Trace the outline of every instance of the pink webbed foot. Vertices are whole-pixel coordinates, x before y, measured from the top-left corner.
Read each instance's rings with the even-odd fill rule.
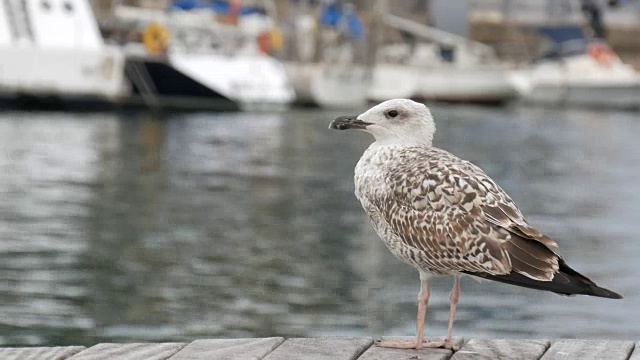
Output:
[[[423,347],[421,345],[419,348],[415,340],[413,341],[385,341],[379,340],[375,342],[376,347],[377,346],[386,348],[405,349],[419,349]]]
[[[446,349],[454,351],[458,350],[454,345],[451,340],[447,339],[443,340],[429,340],[425,339],[423,343],[423,347],[426,348],[439,348]]]
[[[421,344],[417,344],[415,340],[413,341],[384,341],[380,340],[376,341],[375,345],[380,347],[400,349],[415,349],[417,350],[425,348],[440,348],[452,350],[456,350],[453,344],[450,340],[432,340],[424,339]]]

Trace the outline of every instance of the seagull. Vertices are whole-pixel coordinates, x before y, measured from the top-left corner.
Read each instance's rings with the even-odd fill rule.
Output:
[[[429,109],[423,104],[406,99],[394,99],[382,103],[357,116],[339,116],[328,127],[337,130],[358,129],[372,134],[375,139],[355,166],[355,194],[367,214],[374,229],[386,246],[396,257],[418,270],[421,284],[419,293],[415,341],[379,341],[376,345],[389,348],[418,349],[425,347],[454,349],[452,342],[452,332],[460,291],[460,278],[465,275],[565,295],[579,294],[620,300],[621,295],[601,287],[568,266],[558,252],[558,243],[529,224],[509,195],[490,178],[481,168],[446,151],[432,146],[435,124]],[[444,340],[424,341],[424,324],[429,298],[429,281],[433,276],[453,276],[454,282],[450,297],[450,310],[447,336]]]

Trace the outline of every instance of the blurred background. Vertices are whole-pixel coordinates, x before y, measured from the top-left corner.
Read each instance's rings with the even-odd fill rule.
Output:
[[[372,139],[368,134],[328,131],[328,123],[338,115],[361,113],[372,104],[400,96],[426,102],[437,120],[435,144],[481,166],[515,199],[530,222],[560,242],[561,253],[576,270],[626,297],[619,300],[564,296],[464,278],[455,334],[469,338],[588,338],[637,340],[640,333],[639,258],[640,148],[640,1],[552,0],[247,1],[161,0],[4,0],[0,2],[0,326],[0,345],[90,345],[98,342],[179,341],[215,337],[414,335],[418,273],[393,257],[373,231],[353,192],[353,167]],[[451,278],[435,280],[426,327],[428,335],[445,335]]]

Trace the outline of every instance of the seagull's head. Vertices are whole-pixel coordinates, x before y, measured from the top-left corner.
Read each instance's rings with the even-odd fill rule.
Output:
[[[435,128],[435,123],[428,108],[423,104],[407,99],[392,99],[377,105],[357,116],[341,116],[335,119],[330,125],[330,129],[344,130],[351,129],[358,129],[366,131],[372,134],[379,143],[400,143],[410,145],[424,145],[431,146]]]

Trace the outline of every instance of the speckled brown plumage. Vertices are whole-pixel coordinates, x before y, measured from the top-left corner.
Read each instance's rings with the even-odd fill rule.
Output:
[[[493,275],[504,275],[514,271],[537,280],[551,280],[559,267],[559,258],[555,251],[558,245],[548,237],[529,225],[508,195],[478,167],[438,148],[389,146],[383,147],[373,146],[366,151],[356,167],[355,175],[356,193],[376,230],[392,253],[413,266],[431,274],[448,275],[463,272],[486,272]]]

